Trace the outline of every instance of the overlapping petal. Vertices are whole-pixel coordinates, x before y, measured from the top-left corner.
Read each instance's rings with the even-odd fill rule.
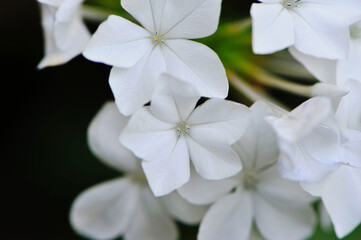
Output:
[[[114,102],[107,102],[96,115],[89,126],[88,131],[88,141],[90,148],[98,158],[102,160],[105,163],[121,171],[136,173],[140,171],[140,160],[138,159],[127,149],[119,142],[119,136],[122,130],[125,126],[128,120],[129,119],[120,114]]]
[[[228,83],[224,67],[223,67],[222,63],[216,53],[205,45],[192,41],[180,39],[168,39],[162,49],[163,54],[167,65],[167,73],[168,73],[190,83],[196,87],[201,96],[224,98],[228,95]]]
[[[121,68],[113,67],[110,74],[109,81],[117,106],[122,113],[126,115],[130,115],[136,112],[143,105],[150,101],[154,88],[156,87],[159,75],[166,69],[165,63],[163,59],[162,54],[159,48],[153,47],[146,53],[134,67],[125,69]]]
[[[161,201],[165,206],[170,214],[177,219],[187,224],[196,224],[200,222],[208,208],[208,206],[199,206],[191,204],[180,196],[177,192],[174,192],[162,197]]]
[[[205,132],[208,129],[217,131],[224,136],[227,140],[229,144],[235,143],[243,134],[246,130],[250,123],[251,111],[245,106],[241,104],[234,102],[230,101],[226,101],[222,99],[210,99],[197,108],[189,117],[187,121],[188,124],[192,125],[192,129],[196,128],[199,129],[203,129]]]
[[[199,93],[196,90],[191,84],[181,81],[167,74],[163,74],[157,85],[157,88],[155,92],[154,96],[151,101],[152,103],[150,108],[153,114],[159,118],[165,121],[178,124],[179,122],[183,122],[188,119],[189,116],[194,109],[200,97]]]
[[[250,238],[251,231],[255,208],[254,208],[252,196],[248,193],[244,192],[236,192],[227,196],[226,196],[216,202],[206,214],[200,226],[198,237],[199,240],[217,240],[221,239],[234,240],[245,240]]]
[[[214,33],[217,29],[221,6],[221,0],[142,0],[122,0],[122,6],[131,14],[148,30],[153,33],[157,32],[167,35],[168,38],[199,38],[208,36]]]
[[[64,2],[62,1],[39,1],[42,3],[40,7],[41,13],[44,36],[45,48],[45,54],[38,66],[39,69],[50,66],[53,66],[66,63],[67,62],[82,52],[91,37],[85,25],[82,21],[79,11],[79,9],[81,2],[77,1],[70,4],[69,1]],[[67,16],[63,16],[63,9],[68,9]]]
[[[131,225],[130,229],[126,231],[124,238],[128,240],[137,240],[141,239],[154,240],[177,240],[178,232],[175,223],[171,219],[166,211],[166,209],[162,206],[161,202],[156,199],[148,188],[144,187],[139,194],[141,195],[139,204]]]
[[[237,154],[229,145],[227,139],[216,130],[211,129],[199,128],[196,126],[192,126],[190,137],[186,138],[191,159],[196,170],[203,178],[211,180],[220,180],[237,174],[242,168],[242,164]]]
[[[228,178],[220,180],[207,180],[203,178],[191,167],[191,173],[190,177],[189,182],[177,190],[179,194],[189,202],[193,204],[204,205],[212,203],[219,199],[223,196],[231,191],[238,183],[238,181],[232,178]]]
[[[161,156],[159,156],[148,162],[143,160],[142,164],[148,183],[153,192],[155,196],[162,196],[167,194],[180,187],[185,184],[189,180],[190,174],[190,165],[188,149],[187,144],[184,138],[179,138],[176,142],[174,146],[170,147],[166,146]]]
[[[148,161],[160,158],[160,159],[164,159],[164,156],[169,156],[169,153],[173,150],[175,145],[177,141],[177,137],[175,127],[177,127],[173,124],[162,121],[155,117],[151,112],[148,107],[144,107],[132,116],[126,127],[123,131],[120,137],[120,141],[137,156],[140,158]]]
[[[346,166],[341,166],[332,174],[321,182],[317,183],[302,183],[302,187],[307,191],[316,196],[321,196],[322,199],[327,211],[331,218],[337,235],[340,239],[344,237],[360,224],[361,220],[361,208],[359,203],[361,202],[361,192],[358,191],[361,183],[361,168],[357,168]]]
[[[125,178],[118,179],[103,183],[93,187],[85,191],[79,195],[73,204],[70,215],[71,222],[76,231],[82,235],[87,237],[99,239],[113,239],[123,234],[134,220],[134,215],[137,210],[138,201],[140,192],[138,187],[132,183],[129,179]]]
[[[284,202],[280,203],[275,199],[270,199],[259,197],[257,194],[254,199],[256,205],[255,212],[255,218],[256,224],[261,234],[267,239],[287,240],[290,239],[304,239],[308,237],[312,234],[314,225],[316,221],[316,218],[310,205],[297,206],[293,206],[292,201],[287,203],[292,205],[284,205]]]

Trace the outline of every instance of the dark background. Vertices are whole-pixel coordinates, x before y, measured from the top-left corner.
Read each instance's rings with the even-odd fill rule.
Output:
[[[118,176],[117,172],[107,167],[97,160],[90,152],[87,145],[86,132],[89,122],[105,101],[113,99],[108,83],[108,78],[110,67],[88,61],[81,56],[64,65],[39,71],[35,68],[43,55],[43,40],[38,7],[35,0],[2,1],[0,11],[0,49],[2,77],[2,117],[5,121],[2,133],[2,172],[1,176],[2,190],[1,198],[4,210],[1,215],[3,222],[0,233],[0,239],[41,239],[82,239],[73,232],[69,224],[68,215],[71,203],[80,192],[97,183]],[[222,19],[230,19],[248,15],[251,1],[223,0]],[[185,235],[182,239],[189,239],[188,234],[195,236],[197,229],[182,226]],[[97,26],[89,23],[90,30],[94,31]]]

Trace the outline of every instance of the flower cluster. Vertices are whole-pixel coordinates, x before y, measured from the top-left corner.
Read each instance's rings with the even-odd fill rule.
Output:
[[[66,63],[80,52],[89,60],[113,66],[108,81],[116,101],[106,103],[92,121],[88,131],[89,145],[94,154],[106,164],[124,173],[122,177],[94,186],[76,197],[70,213],[71,224],[78,233],[90,239],[113,239],[120,236],[130,240],[150,239],[159,240],[170,240],[179,238],[173,219],[188,224],[199,224],[198,240],[276,239],[280,240],[305,239],[312,235],[317,219],[312,203],[320,202],[325,209],[338,237],[342,238],[354,230],[361,221],[361,0],[264,0],[253,4],[250,11],[252,23],[252,51],[258,55],[272,54],[289,49],[288,61],[299,62],[296,68],[307,69],[319,82],[311,86],[288,82],[277,76],[275,72],[290,73],[281,66],[273,66],[272,73],[250,61],[246,63],[223,63],[212,49],[201,43],[189,40],[203,38],[214,34],[218,28],[222,0],[122,0],[121,5],[140,25],[119,16],[111,15],[102,23],[91,37],[81,18],[83,0],[38,0],[41,5],[46,46],[44,58],[38,68]],[[287,108],[277,100],[252,87],[252,82],[241,79],[243,74],[268,87],[275,87],[310,98],[292,110]],[[244,95],[254,102],[251,107],[227,99],[230,83]],[[276,59],[259,56],[272,63]]]

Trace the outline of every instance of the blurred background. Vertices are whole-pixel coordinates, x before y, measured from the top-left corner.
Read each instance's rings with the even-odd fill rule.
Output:
[[[64,65],[39,71],[36,67],[43,55],[43,39],[38,6],[36,0],[18,0],[14,1],[1,1],[0,42],[3,98],[2,105],[5,110],[4,118],[3,147],[1,181],[3,185],[1,194],[5,213],[1,216],[5,222],[0,233],[0,238],[5,240],[22,239],[56,240],[81,239],[70,227],[68,216],[71,203],[80,192],[93,185],[118,176],[119,173],[105,166],[92,155],[88,148],[86,134],[88,124],[104,102],[113,99],[108,83],[110,67],[88,61],[81,56]],[[221,21],[223,22],[248,16],[252,0],[224,0]],[[182,239],[195,239],[197,228],[181,225]],[[333,233],[325,233],[319,230],[312,239],[337,239]],[[361,240],[361,227],[345,239]],[[97,24],[87,23],[92,32],[96,30]]]

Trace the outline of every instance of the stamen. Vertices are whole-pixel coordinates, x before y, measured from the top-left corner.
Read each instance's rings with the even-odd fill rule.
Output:
[[[245,171],[243,174],[243,181],[245,189],[250,190],[251,190],[255,189],[257,184],[259,180],[258,175],[256,172],[252,171]]]
[[[292,8],[300,6],[298,4],[302,1],[300,0],[284,0],[283,3],[283,4],[285,8]]]
[[[165,43],[164,38],[164,32],[163,34],[159,34],[157,31],[153,36],[153,38],[152,36],[154,44]]]
[[[188,125],[182,122],[180,122],[176,129],[177,135],[179,137],[183,136],[181,135],[187,136],[185,135],[190,135],[190,129]]]

